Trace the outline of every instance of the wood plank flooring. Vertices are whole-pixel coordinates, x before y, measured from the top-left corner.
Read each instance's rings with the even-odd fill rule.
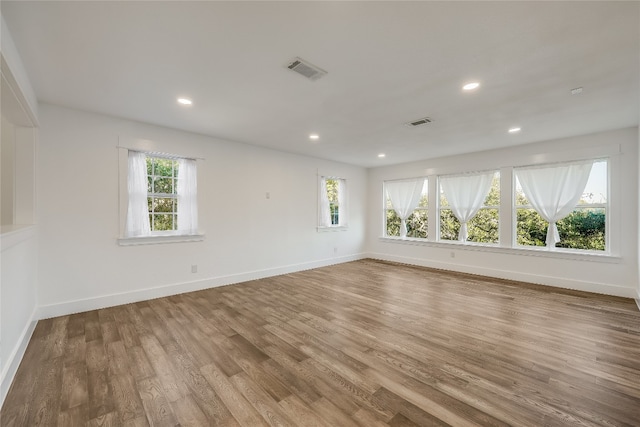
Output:
[[[0,425],[5,426],[358,426],[640,426],[640,313],[632,300],[472,276],[371,260],[364,260],[303,272],[40,321],[0,413]]]

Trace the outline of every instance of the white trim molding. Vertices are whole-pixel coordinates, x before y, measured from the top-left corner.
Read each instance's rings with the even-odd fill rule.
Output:
[[[632,288],[612,284],[593,282],[589,282],[558,277],[526,273],[508,270],[501,270],[493,268],[489,268],[451,263],[434,260],[400,256],[377,253],[367,253],[367,258],[382,260],[457,272],[472,274],[488,277],[525,282],[555,287],[622,297],[631,298],[635,298],[635,292]]]
[[[414,238],[404,238],[384,236],[379,238],[379,241],[386,243],[431,247],[449,250],[478,251],[512,255],[527,256],[561,259],[619,264],[622,260],[621,257],[612,255],[608,252],[564,249],[558,248],[550,251],[545,247],[530,247],[522,246],[510,247],[500,246],[497,244],[488,244],[468,242],[462,243],[458,241],[432,241],[424,239]]]
[[[326,232],[343,231],[347,231],[349,227],[345,226],[317,226],[317,231],[320,232]]]
[[[363,254],[355,254],[345,256],[260,270],[223,276],[213,277],[201,280],[172,284],[128,292],[107,295],[91,298],[68,301],[39,307],[38,318],[43,319],[131,303],[211,288],[229,285],[285,274],[354,261],[366,258]]]
[[[196,242],[205,240],[205,234],[185,235],[175,234],[171,235],[167,234],[168,235],[153,235],[149,236],[118,238],[117,241],[120,246],[131,246],[155,244],[190,242]]]
[[[29,322],[25,326],[21,334],[18,342],[11,352],[4,366],[0,375],[0,406],[1,408],[26,350],[37,323],[36,315],[38,310],[36,306],[31,314]]]

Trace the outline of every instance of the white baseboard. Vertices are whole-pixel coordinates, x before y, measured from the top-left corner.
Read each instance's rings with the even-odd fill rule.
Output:
[[[3,404],[12,382],[20,364],[37,323],[37,308],[34,309],[20,336],[19,340],[10,354],[6,363],[2,368],[2,371],[0,375],[0,408]]]
[[[194,291],[233,284],[301,271],[337,264],[358,260],[365,258],[364,254],[355,254],[347,256],[331,258],[322,260],[284,266],[225,276],[221,276],[194,281],[168,285],[122,293],[70,301],[48,305],[40,306],[38,310],[38,318],[43,319],[131,303]]]
[[[433,268],[497,278],[511,280],[526,282],[556,287],[583,291],[630,298],[636,298],[636,293],[633,288],[603,283],[591,282],[534,274],[492,268],[488,268],[450,263],[433,260],[399,256],[377,253],[366,253],[368,258]]]

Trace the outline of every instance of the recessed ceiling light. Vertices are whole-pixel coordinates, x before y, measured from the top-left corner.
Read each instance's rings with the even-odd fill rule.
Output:
[[[317,134],[310,134],[309,137],[309,139],[313,140],[317,140],[319,139],[319,135]]]
[[[380,153],[376,156],[379,158],[383,158],[386,157],[386,154],[382,153]]]
[[[473,90],[479,87],[481,85],[477,82],[471,82],[466,84],[461,88],[466,91]]]
[[[521,131],[521,128],[519,127],[513,127],[508,130],[509,133],[517,133]]]
[[[183,105],[192,105],[192,100],[187,98],[179,98],[178,97],[177,102]]]

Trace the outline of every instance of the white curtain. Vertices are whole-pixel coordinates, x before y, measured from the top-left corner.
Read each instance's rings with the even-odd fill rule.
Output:
[[[420,201],[425,180],[423,179],[418,179],[414,180],[394,181],[385,183],[386,192],[391,201],[393,209],[401,220],[400,237],[405,238],[407,233],[406,220],[413,212],[418,205]]]
[[[197,170],[196,161],[192,159],[180,159],[178,162],[177,202],[178,232],[181,234],[197,234],[198,230],[197,184]]]
[[[129,199],[125,229],[125,237],[136,237],[149,235],[151,231],[150,226],[147,196],[147,175],[146,156],[143,152],[129,151],[128,156],[128,182],[127,186]]]
[[[331,226],[331,219],[330,206],[327,189],[326,177],[321,177],[320,190],[320,226],[327,227]]]
[[[345,226],[346,224],[347,213],[346,204],[346,181],[343,179],[338,179],[338,198],[339,214],[338,219],[339,221],[338,226]]]
[[[549,224],[546,239],[546,245],[550,249],[556,245],[560,238],[556,223],[573,211],[583,193],[591,171],[593,160],[577,163],[539,168],[516,169],[516,175],[526,197],[534,208]]]
[[[453,213],[460,222],[459,241],[466,242],[468,235],[467,223],[476,215],[490,191],[493,178],[494,172],[487,173],[461,176],[455,176],[441,177],[440,182],[450,207]]]

